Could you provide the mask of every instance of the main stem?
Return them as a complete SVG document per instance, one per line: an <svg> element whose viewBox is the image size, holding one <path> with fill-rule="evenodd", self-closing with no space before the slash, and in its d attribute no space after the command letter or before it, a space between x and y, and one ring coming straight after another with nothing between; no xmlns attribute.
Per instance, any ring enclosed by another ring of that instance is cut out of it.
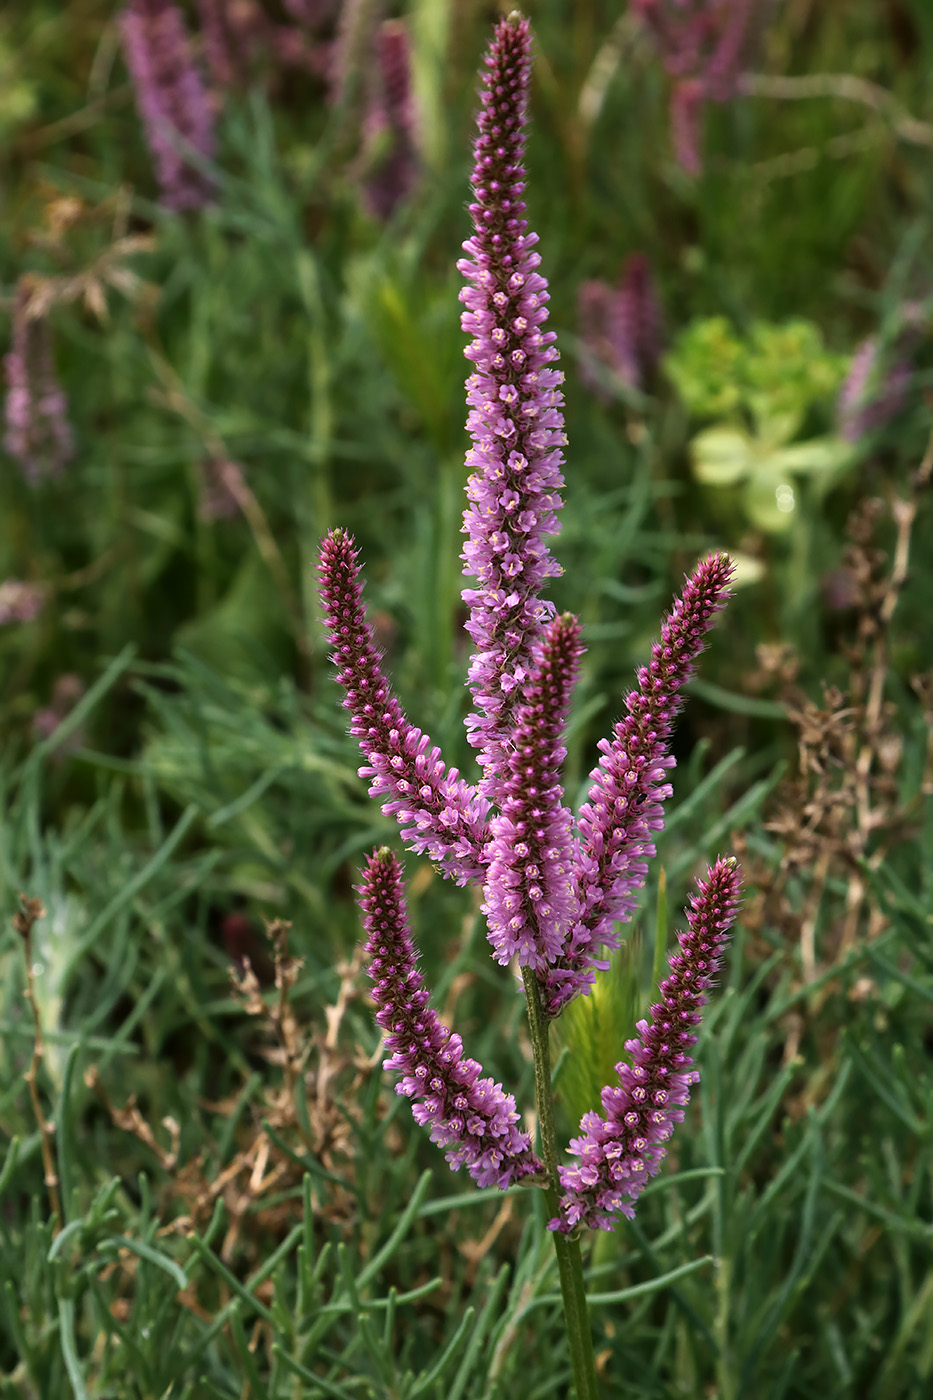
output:
<svg viewBox="0 0 933 1400"><path fill-rule="evenodd" d="M553 1237L557 1258L562 1298L573 1373L578 1400L600 1400L584 1284L580 1241L555 1231ZM557 1146L551 1085L551 1069L547 1019L544 1013L537 977L531 969L522 968L534 1060L536 1101L542 1152L549 1183L545 1191L549 1211L552 1217L559 1215L559 1180L557 1164Z"/></svg>

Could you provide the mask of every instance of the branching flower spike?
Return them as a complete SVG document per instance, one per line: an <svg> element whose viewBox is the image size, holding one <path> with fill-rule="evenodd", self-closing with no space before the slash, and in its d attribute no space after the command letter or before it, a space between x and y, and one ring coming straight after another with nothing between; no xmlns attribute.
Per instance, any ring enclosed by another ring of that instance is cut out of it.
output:
<svg viewBox="0 0 933 1400"><path fill-rule="evenodd" d="M416 963L398 860L384 846L369 859L359 891L374 998L398 1086L455 1168L464 1165L481 1185L532 1182L545 1186L568 1314L579 1317L583 1287L575 1236L584 1227L609 1228L632 1209L644 1182L658 1167L696 1076L689 1053L697 1021L735 914L741 878L733 858L720 859L701 883L660 999L617 1068L621 1084L603 1089L603 1114L586 1114L569 1165L558 1165L549 1069L548 1020L588 989L620 941L618 926L632 917L670 789L670 739L683 694L716 616L729 596L732 565L726 554L711 552L688 576L610 736L600 742L586 801L575 820L561 783L565 725L583 650L580 622L540 597L549 580L560 572L545 542L557 532L564 436L554 334L544 331L548 293L524 207L524 121L531 62L529 26L514 14L498 24L485 64L473 185L473 234L466 244L463 326L470 339L468 503L464 517L467 629L476 646L468 676L474 711L465 720L481 773L475 786L445 765L437 746L408 720L384 673L364 607L358 550L346 530L334 529L321 546L320 589L332 653L372 793L397 820L409 848L430 856L444 876L479 887L494 959L522 967L535 1065L541 1160L519 1124L514 1099L465 1056L460 1038L438 1020ZM577 1380L593 1362L575 1322Z"/></svg>

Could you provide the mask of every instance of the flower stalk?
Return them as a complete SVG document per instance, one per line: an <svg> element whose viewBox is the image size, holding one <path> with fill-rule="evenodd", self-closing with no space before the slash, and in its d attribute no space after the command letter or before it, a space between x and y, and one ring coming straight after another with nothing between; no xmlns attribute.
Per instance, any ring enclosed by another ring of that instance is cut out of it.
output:
<svg viewBox="0 0 933 1400"><path fill-rule="evenodd" d="M577 1235L555 1233L553 1237L572 1369L578 1400L598 1400L599 1395L579 1239ZM544 1011L538 981L530 969L524 968L523 973L529 1028L534 1060L536 1109L547 1181L545 1192L549 1212L560 1210L560 1185L549 1042L549 1023Z"/></svg>
<svg viewBox="0 0 933 1400"><path fill-rule="evenodd" d="M715 550L700 561L676 599L610 737L600 742L587 800L575 818L561 783L566 720L583 650L581 624L570 614L559 615L541 591L560 571L546 541L558 531L564 436L554 333L545 330L548 294L523 201L524 122L531 65L531 35L527 22L514 13L498 24L486 59L473 172L472 235L465 244L462 328L473 338L465 353L475 366L467 381L470 474L464 515L467 630L476 645L467 680L474 708L465 721L481 774L474 784L446 765L437 746L407 718L384 673L364 604L358 549L345 529L333 529L322 544L319 570L321 597L343 701L365 761L360 772L412 851L429 856L444 876L479 889L494 959L521 970L533 1052L540 1157L510 1095L466 1055L461 1037L437 1018L417 962L398 858L382 846L368 860L358 891L372 991L398 1093L411 1098L414 1117L445 1150L451 1169L465 1168L479 1184L543 1186L555 1245L573 1375L579 1400L598 1397L579 1241L583 1229L610 1229L630 1215L646 1180L657 1171L697 1076L690 1054L701 1007L721 958L738 903L740 880L734 859L719 859L700 883L658 1000L616 1066L619 1082L602 1089L603 1114L585 1114L569 1161L560 1162L551 1081L548 1025L574 997L586 994L621 939L616 925L631 919L670 792L671 737L684 692L717 614L729 596L732 562Z"/></svg>

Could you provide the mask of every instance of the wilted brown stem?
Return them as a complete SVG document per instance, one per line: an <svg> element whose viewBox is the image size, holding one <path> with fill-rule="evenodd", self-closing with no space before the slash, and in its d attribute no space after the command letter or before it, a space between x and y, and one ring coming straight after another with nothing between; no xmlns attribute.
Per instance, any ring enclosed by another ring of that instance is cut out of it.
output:
<svg viewBox="0 0 933 1400"><path fill-rule="evenodd" d="M44 1170L44 1182L47 1189L54 1222L53 1229L56 1235L62 1227L63 1219L58 1177L52 1147L55 1125L45 1117L37 1087L38 1073L44 1054L40 1009L35 996L31 936L34 924L47 913L40 899L20 893L21 910L12 918L13 926L23 939L26 973L26 985L25 996L31 1008L34 1025L33 1051L29 1067L24 1075L39 1133Z"/></svg>

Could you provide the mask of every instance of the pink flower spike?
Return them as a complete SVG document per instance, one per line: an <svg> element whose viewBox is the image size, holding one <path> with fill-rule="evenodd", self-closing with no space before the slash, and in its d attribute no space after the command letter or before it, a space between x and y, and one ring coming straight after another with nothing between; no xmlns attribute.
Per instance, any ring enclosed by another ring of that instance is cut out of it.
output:
<svg viewBox="0 0 933 1400"><path fill-rule="evenodd" d="M581 1121L581 1134L569 1144L577 1163L559 1168L563 1194L559 1215L549 1222L549 1229L569 1234L588 1227L612 1230L619 1215L633 1218L635 1201L666 1155L666 1143L678 1122L682 1122L691 1087L700 1079L689 1053L698 1038L694 1032L725 949L740 899L741 877L734 857L720 858L698 884L698 894L691 896L687 913L688 929L678 934L680 951L669 958L670 974L659 986L660 998L650 1009L651 1020L637 1024L638 1038L625 1042L631 1061L616 1064L619 1086L605 1086L601 1095L603 1114L588 1112Z"/></svg>
<svg viewBox="0 0 933 1400"><path fill-rule="evenodd" d="M662 345L661 311L648 258L635 252L627 259L617 289L599 281L584 281L578 291L578 315L582 345L581 378L599 396L605 399L607 374L628 388L642 390L654 372L660 357Z"/></svg>
<svg viewBox="0 0 933 1400"><path fill-rule="evenodd" d="M398 820L404 840L414 852L427 854L443 874L461 884L483 880L488 803L453 769L447 771L436 746L408 720L383 674L363 602L358 551L350 534L337 528L324 539L319 557L320 592L339 680L345 691L344 706L352 715L351 730L367 760L359 774L371 780L370 795L382 800L382 811Z"/></svg>
<svg viewBox="0 0 933 1400"><path fill-rule="evenodd" d="M546 632L538 663L515 714L506 772L500 787L501 813L490 820L491 838L487 848L486 900L483 906L495 959L504 964L517 954L520 964L543 972L560 957L577 913L571 812L563 803L560 770L566 752L561 739L582 651L579 622L569 613L553 620Z"/></svg>
<svg viewBox="0 0 933 1400"><path fill-rule="evenodd" d="M391 1053L383 1065L399 1076L395 1091L412 1099L415 1121L430 1128L432 1140L447 1149L446 1158L453 1171L465 1166L478 1185L505 1188L523 1178L543 1174L543 1167L532 1151L530 1135L516 1126L519 1118L514 1099L489 1077L482 1078L482 1065L464 1056L461 1038L440 1021L428 1004L428 994L419 971L407 919L400 862L385 846L370 856L357 892L367 936L366 949L378 1022L385 1032L385 1046Z"/></svg>
<svg viewBox="0 0 933 1400"><path fill-rule="evenodd" d="M31 281L25 275L19 282L14 303L12 346L4 361L7 389L5 407L6 432L4 439L5 450L16 459L26 479L32 483L60 477L74 454L74 439L68 416L67 399L56 376L48 321L29 312Z"/></svg>
<svg viewBox="0 0 933 1400"><path fill-rule="evenodd" d="M555 608L538 597L546 581L561 572L544 541L557 532L564 436L559 372L553 332L544 332L549 295L524 215L524 128L531 63L531 38L528 22L513 15L499 22L486 61L472 179L474 231L457 266L469 284L461 293L463 330L473 338L465 354L476 366L466 383L472 447L467 456L469 505L464 514L464 572L479 584L462 592L471 614L466 627L476 647L468 678L476 710L466 721L470 742L477 748L484 775L480 790L494 802L507 769L507 745L512 715L533 665L536 646Z"/></svg>
<svg viewBox="0 0 933 1400"><path fill-rule="evenodd" d="M214 195L210 181L186 159L183 147L187 144L206 160L214 157L214 114L203 82L193 57L183 15L173 0L130 0L120 17L123 45L148 143L156 167L165 207L176 211L204 206Z"/></svg>
<svg viewBox="0 0 933 1400"><path fill-rule="evenodd" d="M913 347L910 330L900 333L890 348L887 364L879 336L869 336L858 345L851 359L848 372L840 390L837 406L837 423L840 434L846 442L857 443L899 415L907 405L914 376L908 353Z"/></svg>
<svg viewBox="0 0 933 1400"><path fill-rule="evenodd" d="M596 970L605 966L604 952L618 948L620 939L612 924L629 920L636 906L635 893L644 886L648 859L656 853L652 832L663 828L663 801L672 791L665 777L675 761L668 751L675 718L683 703L683 694L716 614L726 603L733 566L727 555L713 553L699 563L662 627L660 640L653 644L651 662L638 671L638 687L625 698L627 713L615 726L612 739L600 741L601 761L592 771L588 799L580 811L577 889L579 916L561 958L546 974L545 1006L552 1017L579 992L587 992Z"/></svg>

